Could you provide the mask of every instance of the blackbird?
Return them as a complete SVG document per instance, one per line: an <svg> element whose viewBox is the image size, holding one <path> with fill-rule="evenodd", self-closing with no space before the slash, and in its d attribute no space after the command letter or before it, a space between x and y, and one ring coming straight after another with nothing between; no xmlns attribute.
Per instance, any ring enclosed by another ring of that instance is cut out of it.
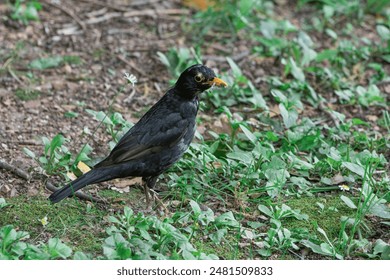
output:
<svg viewBox="0 0 390 280"><path fill-rule="evenodd" d="M155 186L158 176L180 159L191 143L196 129L196 117L199 105L198 94L214 86L226 87L227 83L217 77L211 69L203 65L197 64L188 68L182 73L174 86L168 90L164 96L121 138L107 158L95 165L93 169L78 178L67 185L51 194L49 198L52 203L56 203L73 194L80 189L88 185L106 181L117 178L130 177L142 177L147 203L149 205L149 191Z"/></svg>

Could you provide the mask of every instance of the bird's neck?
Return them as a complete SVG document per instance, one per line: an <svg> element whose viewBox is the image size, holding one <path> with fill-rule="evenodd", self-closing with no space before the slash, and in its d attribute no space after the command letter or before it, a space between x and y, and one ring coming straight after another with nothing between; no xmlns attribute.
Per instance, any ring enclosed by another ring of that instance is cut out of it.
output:
<svg viewBox="0 0 390 280"><path fill-rule="evenodd" d="M176 85L171 89L172 93L173 94L181 97L188 100L192 100L196 98L197 100L197 97L200 92L199 93L193 90L195 89L187 87L186 88L185 84L181 86Z"/></svg>

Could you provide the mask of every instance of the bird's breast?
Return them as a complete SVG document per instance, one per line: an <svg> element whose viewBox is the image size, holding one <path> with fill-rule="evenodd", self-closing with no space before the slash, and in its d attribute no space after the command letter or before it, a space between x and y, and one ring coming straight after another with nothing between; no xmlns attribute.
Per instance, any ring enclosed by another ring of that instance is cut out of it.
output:
<svg viewBox="0 0 390 280"><path fill-rule="evenodd" d="M197 97L192 100L181 104L180 107L180 113L183 119L184 118L189 119L193 119L195 120L198 110L199 104L198 98Z"/></svg>

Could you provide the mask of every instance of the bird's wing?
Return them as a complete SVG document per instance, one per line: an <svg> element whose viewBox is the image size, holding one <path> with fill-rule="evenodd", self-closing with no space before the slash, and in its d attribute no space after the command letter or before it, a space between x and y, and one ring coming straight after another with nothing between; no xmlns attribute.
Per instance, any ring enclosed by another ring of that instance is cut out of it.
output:
<svg viewBox="0 0 390 280"><path fill-rule="evenodd" d="M184 136L188 129L188 120L181 118L180 114L171 113L168 117L164 115L164 123L162 122L162 118L157 119L155 118L150 118L142 123L142 126L138 123L123 136L107 158L94 167L100 167L112 165L145 157L151 154L159 153L161 151L177 144Z"/></svg>

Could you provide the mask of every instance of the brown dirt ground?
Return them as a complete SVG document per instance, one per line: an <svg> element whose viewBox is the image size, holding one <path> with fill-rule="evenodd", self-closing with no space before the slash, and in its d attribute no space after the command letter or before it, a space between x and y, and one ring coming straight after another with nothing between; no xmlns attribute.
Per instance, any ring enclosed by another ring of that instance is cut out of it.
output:
<svg viewBox="0 0 390 280"><path fill-rule="evenodd" d="M26 25L9 19L0 22L0 57L9 58L11 53L15 51L16 55L9 65L10 70L0 73L0 159L31 174L32 178L28 182L12 173L4 170L0 171L0 194L5 197L11 197L26 193L30 195L42 194L47 196L50 192L44 187L47 177L34 161L23 153L24 146L39 156L43 151L41 136L51 138L60 133L70 140L67 146L72 148L72 153L77 153L85 143L93 144L94 152L92 156L103 157L108 151L107 144L111 139L103 129L98 129L92 140L87 136L81 136L84 126L94 131L98 124L84 109L90 109L107 112L113 99L112 109L122 114L127 120L134 122L169 88L170 73L157 57L157 51L164 52L174 47L191 47L191 43L180 27L183 17L195 12L182 5L181 1L135 1L133 5L122 6L123 1L63 1L60 6L46 0L41 2L44 8L39 12L40 22L30 22ZM245 74L252 78L254 83L264 88L264 80L256 79L267 71L280 75L280 69L274 66L272 60L262 60L258 62L251 57L239 55L248 52L249 48L243 40L223 46L217 43L204 46L202 52L206 59L205 64L222 70L229 68L223 56L229 54L240 56L239 63ZM69 65L43 70L30 70L27 64L34 59L48 56L79 56L83 63L79 65ZM123 77L124 72L130 72L138 77L137 86L133 89L126 86L126 90L118 94L118 89L126 83ZM38 98L26 101L20 100L15 93L19 89L26 89L41 92ZM80 114L75 118L67 118L63 115L70 110ZM9 14L9 7L5 4L0 4L0 11L5 14ZM61 182L61 178L50 176L52 182ZM33 80L26 77L27 71L33 74ZM77 106L77 102L85 102L85 107ZM0 65L10 62L6 58ZM199 131L204 132L205 128L200 126ZM214 116L204 116L209 120Z"/></svg>
<svg viewBox="0 0 390 280"><path fill-rule="evenodd" d="M182 46L185 40L179 27L182 16L191 12L176 1L137 1L138 5L130 6L124 11L118 11L110 5L97 5L90 1L64 1L62 6L52 5L50 1L41 1L44 9L39 12L41 22L31 22L26 26L17 22L8 20L0 22L0 47L2 56L12 52L20 42L24 44L11 66L18 79L13 78L9 71L0 74L0 158L6 162L31 173L34 177L27 182L10 172L0 171L0 196L10 197L25 193L33 195L39 193L49 194L44 188L44 179L35 162L24 154L22 148L27 147L38 155L42 153L41 137L45 136L50 139L60 132L71 141L68 145L76 152L91 139L80 136L84 126L94 130L98 124L91 116L85 113L85 108L107 111L111 102L121 86L126 84L122 73L127 72L135 74L139 80L132 100L128 99L131 89L127 86L125 91L116 96L113 105L113 110L120 112L126 119L135 122L138 116L154 103L167 87L170 76L166 68L157 59L156 51L166 52L171 47ZM41 71L28 69L27 65L33 59L55 55L70 55L79 56L82 60L82 65L66 66ZM109 137L101 128L95 135L93 143L95 155L102 156L107 153ZM15 91L21 87L41 92L39 98L24 102L15 96ZM77 118L66 118L63 114L69 111L80 113ZM24 76L27 71L31 71L35 78L33 83ZM0 11L7 13L9 8L4 4L0 4ZM85 107L77 106L77 102L85 102Z"/></svg>
<svg viewBox="0 0 390 280"><path fill-rule="evenodd" d="M85 108L107 112L110 104L114 97L113 110L120 112L127 119L133 122L162 95L169 85L170 75L166 68L158 59L156 51L164 52L173 47L191 47L190 37L181 30L182 18L195 12L182 5L181 1L132 1L133 5L121 6L125 1L62 1L61 7L46 0L42 2L43 10L39 12L41 22L31 22L27 25L9 20L1 20L0 25L0 58L5 57L16 49L19 43L24 43L17 53L17 57L10 64L11 71L0 72L0 159L12 165L27 171L33 176L28 182L12 173L0 170L0 196L11 197L23 194L50 194L45 188L46 177L35 162L23 153L23 148L27 147L38 155L42 153L43 148L40 139L43 135L50 139L60 132L71 141L67 144L76 152L87 142L94 147L94 156L104 156L108 151L107 143L112 139L102 129L98 129L92 142L88 136L81 136L84 127L94 130L99 123L85 112ZM271 59L259 59L251 55L241 56L238 62L243 71L262 92L267 97L266 80L259 78L265 75L283 75L283 69ZM223 46L217 43L203 47L202 54L207 58L205 64L223 70L229 69L226 63L219 59L225 55L238 55L250 51L250 45L244 40L237 40ZM28 63L34 59L55 55L74 55L82 58L82 65L68 65L40 71L28 69ZM304 10L294 14L287 4L276 6L275 14L300 26L308 15ZM124 72L134 73L139 79L133 97L129 101L130 87L118 95L118 88L125 84L123 77ZM367 116L379 117L381 113L375 107L366 112L340 107L335 109L350 116L354 114L367 120ZM21 101L15 94L16 90L26 88L39 91L40 95L36 100ZM357 32L376 34L374 26L365 25ZM331 42L316 34L311 34L316 41L328 47ZM80 114L75 118L68 118L63 115L70 110ZM9 13L7 5L0 3L0 13ZM303 113L309 116L318 114L313 107ZM335 99L330 93L319 92L330 101ZM390 86L386 83L382 89L390 94ZM26 78L26 72L32 72L34 79ZM51 178L52 182L60 182L60 178ZM78 106L77 102L85 102L85 107ZM373 34L371 40L379 40ZM238 34L244 39L246 34ZM0 61L3 66L7 61Z"/></svg>

